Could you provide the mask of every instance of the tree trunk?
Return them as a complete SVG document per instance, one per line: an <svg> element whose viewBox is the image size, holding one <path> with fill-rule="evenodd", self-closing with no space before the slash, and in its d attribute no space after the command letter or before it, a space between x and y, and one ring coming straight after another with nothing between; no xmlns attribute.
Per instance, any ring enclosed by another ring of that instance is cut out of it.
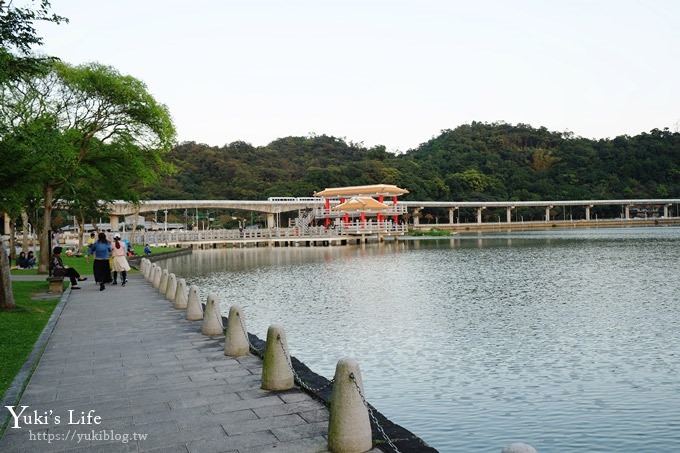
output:
<svg viewBox="0 0 680 453"><path fill-rule="evenodd" d="M49 264L51 251L50 246L51 224L51 216L53 200L53 186L46 184L44 191L44 205L43 228L41 233L40 248L40 257L38 269L38 274L49 274Z"/></svg>
<svg viewBox="0 0 680 453"><path fill-rule="evenodd" d="M21 215L22 221L22 249L26 254L28 251L28 216L26 212L24 211L23 210Z"/></svg>
<svg viewBox="0 0 680 453"><path fill-rule="evenodd" d="M85 231L85 221L81 213L79 213L79 214L75 216L78 226L77 232L78 236L78 241L77 245L78 249L81 253L85 253L85 252L83 248L83 238Z"/></svg>
<svg viewBox="0 0 680 453"><path fill-rule="evenodd" d="M10 276L10 263L9 258L5 250L4 242L0 237L0 309L6 310L16 308L15 301L13 295Z"/></svg>
<svg viewBox="0 0 680 453"><path fill-rule="evenodd" d="M9 253L10 261L13 262L16 260L16 246L15 241L16 229L14 219L11 219L10 224L10 231L6 233L9 235Z"/></svg>

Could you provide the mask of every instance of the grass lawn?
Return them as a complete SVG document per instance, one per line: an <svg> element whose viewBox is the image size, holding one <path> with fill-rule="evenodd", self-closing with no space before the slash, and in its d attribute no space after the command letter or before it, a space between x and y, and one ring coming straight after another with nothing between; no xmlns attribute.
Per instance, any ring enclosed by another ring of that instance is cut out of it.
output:
<svg viewBox="0 0 680 453"><path fill-rule="evenodd" d="M47 300L32 300L32 294L46 291L48 286L45 281L38 282L11 282L17 308L10 311L0 311L0 356L0 394L4 394L16 375L23 365L60 299L56 298Z"/></svg>
<svg viewBox="0 0 680 453"><path fill-rule="evenodd" d="M69 257L62 253L62 260L66 266L74 268L82 275L93 275L93 263L91 258L89 261L84 256L80 257ZM16 275L37 275L37 267L29 270L11 270L11 274ZM151 247L152 253L155 254L178 250L177 248L171 247ZM140 256L144 256L144 245L134 245L133 248L136 255ZM133 268L132 272L136 272Z"/></svg>

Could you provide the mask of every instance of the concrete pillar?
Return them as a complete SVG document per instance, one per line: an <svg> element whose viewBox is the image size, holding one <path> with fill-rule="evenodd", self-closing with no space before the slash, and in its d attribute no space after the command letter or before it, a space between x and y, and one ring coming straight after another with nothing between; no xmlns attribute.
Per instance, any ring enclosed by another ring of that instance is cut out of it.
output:
<svg viewBox="0 0 680 453"><path fill-rule="evenodd" d="M228 316L224 355L236 357L241 356L248 355L250 350L249 343L247 336L245 322L240 306L234 304L230 309Z"/></svg>
<svg viewBox="0 0 680 453"><path fill-rule="evenodd" d="M10 218L9 214L5 212L4 214L3 212L4 220L4 233L5 235L9 235L10 233Z"/></svg>
<svg viewBox="0 0 680 453"><path fill-rule="evenodd" d="M110 217L110 228L113 233L118 232L119 228L119 216L113 215L111 216Z"/></svg>
<svg viewBox="0 0 680 453"><path fill-rule="evenodd" d="M414 209L414 213L412 217L414 226L418 226L419 224L419 217L416 215L420 213L420 209Z"/></svg>
<svg viewBox="0 0 680 453"><path fill-rule="evenodd" d="M170 273L168 277L167 289L165 295L166 299L172 302L174 302L175 296L176 296L177 286L177 279L175 274L174 273Z"/></svg>
<svg viewBox="0 0 680 453"><path fill-rule="evenodd" d="M585 207L585 220L588 221L590 220L590 211L593 206L594 205L589 205Z"/></svg>
<svg viewBox="0 0 680 453"><path fill-rule="evenodd" d="M671 204L667 204L663 206L663 216L666 218L670 217L669 216L669 209L672 205Z"/></svg>
<svg viewBox="0 0 680 453"><path fill-rule="evenodd" d="M270 229L274 229L276 226L274 213L267 213L267 227Z"/></svg>
<svg viewBox="0 0 680 453"><path fill-rule="evenodd" d="M219 308L219 303L216 295L210 294L207 299L205 310L203 317L202 329L201 330L202 334L209 336L214 336L223 334L223 329L220 311Z"/></svg>
<svg viewBox="0 0 680 453"><path fill-rule="evenodd" d="M477 209L477 223L480 224L482 223L482 211L487 208L483 207L480 207L478 208Z"/></svg>
<svg viewBox="0 0 680 453"><path fill-rule="evenodd" d="M169 275L168 270L166 269L162 269L158 289L160 293L160 294L165 295L165 294L167 290L167 286Z"/></svg>
<svg viewBox="0 0 680 453"><path fill-rule="evenodd" d="M331 397L330 414L328 429L328 449L334 453L355 453L366 452L372 448L372 435L368 412L362 397L364 393L363 383L357 362L352 358L344 357L337 362Z"/></svg>
<svg viewBox="0 0 680 453"><path fill-rule="evenodd" d="M501 453L537 453L537 450L529 444L518 442L517 443L513 443L501 449Z"/></svg>
<svg viewBox="0 0 680 453"><path fill-rule="evenodd" d="M449 222L450 224L454 224L455 222L455 211L459 209L458 205L449 209Z"/></svg>
<svg viewBox="0 0 680 453"><path fill-rule="evenodd" d="M192 321L197 320L203 319L203 311L200 303L198 287L196 285L192 285L189 289L188 296L187 308L185 318Z"/></svg>
<svg viewBox="0 0 680 453"><path fill-rule="evenodd" d="M186 279L180 278L178 281L173 307L176 309L186 309L187 307Z"/></svg>
<svg viewBox="0 0 680 453"><path fill-rule="evenodd" d="M626 220L630 219L630 205L626 205L624 208L625 215L624 216L624 217Z"/></svg>
<svg viewBox="0 0 680 453"><path fill-rule="evenodd" d="M506 219L507 223L512 223L512 210L516 207L512 206L511 206L506 208Z"/></svg>
<svg viewBox="0 0 680 453"><path fill-rule="evenodd" d="M155 269L154 267L153 276L153 284L154 288L158 289L159 288L162 275L162 270L160 266L154 263Z"/></svg>
<svg viewBox="0 0 680 453"><path fill-rule="evenodd" d="M550 222L550 210L554 207L552 206L548 206L546 207L545 216L545 221L546 223Z"/></svg>
<svg viewBox="0 0 680 453"><path fill-rule="evenodd" d="M271 325L268 330L263 362L262 373L262 381L261 388L267 390L288 390L294 386L294 381L285 333L282 327L277 325Z"/></svg>

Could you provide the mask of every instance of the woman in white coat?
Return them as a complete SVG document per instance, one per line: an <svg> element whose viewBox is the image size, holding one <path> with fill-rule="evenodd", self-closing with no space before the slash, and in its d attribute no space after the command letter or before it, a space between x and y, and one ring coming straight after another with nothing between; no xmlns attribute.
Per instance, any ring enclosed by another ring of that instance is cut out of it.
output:
<svg viewBox="0 0 680 453"><path fill-rule="evenodd" d="M127 245L121 241L120 235L117 232L114 236L114 242L111 248L112 250L111 254L113 258L113 285L117 285L117 280L118 272L121 272L121 285L124 286L127 282L127 272L131 269L127 259Z"/></svg>

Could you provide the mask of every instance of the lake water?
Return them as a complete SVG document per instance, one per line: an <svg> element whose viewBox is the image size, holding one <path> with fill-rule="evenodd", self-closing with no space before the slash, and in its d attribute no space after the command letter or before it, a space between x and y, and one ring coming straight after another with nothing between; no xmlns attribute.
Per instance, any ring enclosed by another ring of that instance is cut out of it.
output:
<svg viewBox="0 0 680 453"><path fill-rule="evenodd" d="M200 287L203 301L209 292L217 293L226 315L231 304L242 305L247 329L264 340L269 324L283 325L291 353L317 373L332 379L339 358L352 355L360 365L367 399L388 418L415 433L440 452L499 452L501 447L517 440L531 444L541 452L663 452L680 450L680 227L576 230L505 233L461 234L443 239L427 239L348 247L245 248L202 251L164 262L168 269Z"/></svg>

